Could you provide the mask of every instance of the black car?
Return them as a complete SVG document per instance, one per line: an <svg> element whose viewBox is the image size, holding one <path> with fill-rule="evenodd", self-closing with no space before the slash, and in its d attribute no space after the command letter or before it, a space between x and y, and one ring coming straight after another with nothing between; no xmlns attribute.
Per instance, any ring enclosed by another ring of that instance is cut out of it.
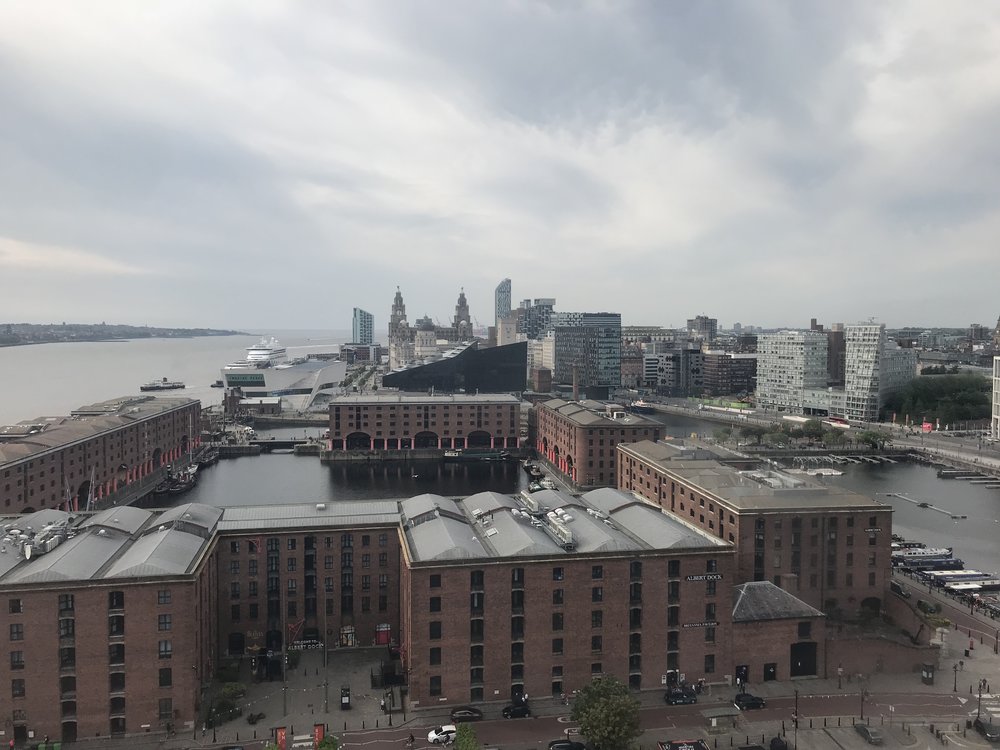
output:
<svg viewBox="0 0 1000 750"><path fill-rule="evenodd" d="M586 750L585 744L567 739L560 739L549 742L548 746L548 750Z"/></svg>
<svg viewBox="0 0 1000 750"><path fill-rule="evenodd" d="M525 705L508 705L502 710L502 715L504 719L529 717L531 715L529 707Z"/></svg>
<svg viewBox="0 0 1000 750"><path fill-rule="evenodd" d="M670 688L664 695L665 702L670 705L689 704L693 704L697 703L697 696L695 691L690 689L674 688Z"/></svg>
<svg viewBox="0 0 1000 750"><path fill-rule="evenodd" d="M868 744L877 745L883 744L883 737L878 729L862 723L856 723L854 726L859 735L865 739Z"/></svg>
<svg viewBox="0 0 1000 750"><path fill-rule="evenodd" d="M477 721L483 719L483 714L479 709L469 706L463 706L452 709L450 717L453 722L462 722Z"/></svg>
<svg viewBox="0 0 1000 750"><path fill-rule="evenodd" d="M974 721L973 727L986 739L992 742L1000 741L1000 727L982 718L977 718Z"/></svg>
<svg viewBox="0 0 1000 750"><path fill-rule="evenodd" d="M734 705L741 710L765 708L766 703L765 699L748 693L740 693L734 697Z"/></svg>

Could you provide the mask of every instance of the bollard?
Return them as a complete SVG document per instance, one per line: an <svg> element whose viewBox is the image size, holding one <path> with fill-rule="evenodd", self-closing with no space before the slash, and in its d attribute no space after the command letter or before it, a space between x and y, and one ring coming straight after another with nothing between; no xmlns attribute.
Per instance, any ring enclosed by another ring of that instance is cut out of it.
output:
<svg viewBox="0 0 1000 750"><path fill-rule="evenodd" d="M253 739L256 740L257 738L257 731L255 728L253 731Z"/></svg>
<svg viewBox="0 0 1000 750"><path fill-rule="evenodd" d="M718 737L714 738L714 743L713 747L717 749L718 747Z"/></svg>
<svg viewBox="0 0 1000 750"><path fill-rule="evenodd" d="M377 717L376 722L376 728L379 728L379 721Z"/></svg>
<svg viewBox="0 0 1000 750"><path fill-rule="evenodd" d="M781 730L783 734L785 731L785 725L784 720L782 720L781 725Z"/></svg>
<svg viewBox="0 0 1000 750"><path fill-rule="evenodd" d="M238 742L240 738L239 737L239 733L237 730L236 737L236 741Z"/></svg>
<svg viewBox="0 0 1000 750"><path fill-rule="evenodd" d="M828 718L824 717L823 722L824 728L828 727L827 726L827 719Z"/></svg>
<svg viewBox="0 0 1000 750"><path fill-rule="evenodd" d="M390 713L388 716L389 722L388 720L388 725L391 727L393 724L392 718L392 714Z"/></svg>
<svg viewBox="0 0 1000 750"><path fill-rule="evenodd" d="M344 723L344 730L345 732L347 731L346 720Z"/></svg>
<svg viewBox="0 0 1000 750"><path fill-rule="evenodd" d="M841 717L838 716L838 727L842 726L841 725Z"/></svg>
<svg viewBox="0 0 1000 750"><path fill-rule="evenodd" d="M365 720L363 720L362 723L362 729L364 730L366 728L365 725Z"/></svg>

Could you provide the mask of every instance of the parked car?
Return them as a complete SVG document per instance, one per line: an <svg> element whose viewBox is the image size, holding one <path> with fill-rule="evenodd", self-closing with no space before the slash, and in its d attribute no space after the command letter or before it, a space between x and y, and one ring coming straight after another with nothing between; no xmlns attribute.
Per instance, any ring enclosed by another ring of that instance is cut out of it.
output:
<svg viewBox="0 0 1000 750"><path fill-rule="evenodd" d="M734 701L735 706L741 710L754 709L760 709L766 707L766 702L764 698L747 693L741 693L735 696Z"/></svg>
<svg viewBox="0 0 1000 750"><path fill-rule="evenodd" d="M465 722L482 720L483 716L481 710L470 706L461 706L451 710L450 717L453 722Z"/></svg>
<svg viewBox="0 0 1000 750"><path fill-rule="evenodd" d="M857 723L854 725L856 732L860 735L870 744L875 745L879 745L883 744L883 738L880 732L877 728L871 727L866 724L861 723Z"/></svg>
<svg viewBox="0 0 1000 750"><path fill-rule="evenodd" d="M508 705L502 710L502 715L504 719L529 717L531 715L529 707L525 705Z"/></svg>
<svg viewBox="0 0 1000 750"><path fill-rule="evenodd" d="M983 737L992 742L1000 741L1000 727L987 719L978 718L974 720L973 726Z"/></svg>
<svg viewBox="0 0 1000 750"><path fill-rule="evenodd" d="M435 744L449 744L454 741L457 730L456 726L452 725L445 725L434 728L427 735L428 742Z"/></svg>
<svg viewBox="0 0 1000 750"><path fill-rule="evenodd" d="M586 747L584 743L573 741L566 739L560 739L549 742L548 746L548 750L586 750Z"/></svg>
<svg viewBox="0 0 1000 750"><path fill-rule="evenodd" d="M688 688L670 688L664 695L665 702L670 705L687 704L692 704L697 703L697 696L695 690Z"/></svg>

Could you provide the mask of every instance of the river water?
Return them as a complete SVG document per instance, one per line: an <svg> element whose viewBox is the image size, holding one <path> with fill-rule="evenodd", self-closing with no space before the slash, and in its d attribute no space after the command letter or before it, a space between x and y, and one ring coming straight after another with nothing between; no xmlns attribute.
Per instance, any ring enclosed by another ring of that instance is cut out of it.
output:
<svg viewBox="0 0 1000 750"><path fill-rule="evenodd" d="M222 390L209 388L223 364L245 357L245 348L258 342L259 335L184 339L148 339L126 342L95 342L0 348L0 383L4 385L0 414L0 425L38 416L64 414L81 405L138 392L138 385L157 377L185 380L189 388L174 393L201 399L203 404L218 403ZM400 463L383 466L356 464L324 466L314 457L275 454L224 461L204 471L197 487L181 500L221 506L244 504L288 503L406 497L426 492L460 496L486 490L510 493L526 487L526 476L517 464ZM840 465L843 476L819 480L867 495L894 508L893 530L905 537L922 540L933 546L952 546L968 567L992 573L1000 569L1000 491L963 481L938 479L934 467L899 462L891 465ZM346 331L267 331L287 347L320 347L325 349L348 338ZM681 438L691 434L710 435L719 425L705 420L659 415L667 433ZM886 494L898 493L945 510L944 514ZM320 429L289 428L280 434L317 435ZM308 349L290 350L293 356Z"/></svg>
<svg viewBox="0 0 1000 750"><path fill-rule="evenodd" d="M187 384L185 390L167 391L162 395L179 395L198 399L205 405L221 403L222 390L209 387L221 377L220 370L227 363L245 359L247 347L259 343L260 335L164 339L139 339L124 341L60 343L0 348L0 380L3 395L0 401L0 426L36 417L65 415L75 408L119 396L139 394L141 385L155 379L179 380ZM268 336L275 336L289 351L289 356L304 356L310 351L330 351L350 338L350 331L297 330L293 331L262 331Z"/></svg>

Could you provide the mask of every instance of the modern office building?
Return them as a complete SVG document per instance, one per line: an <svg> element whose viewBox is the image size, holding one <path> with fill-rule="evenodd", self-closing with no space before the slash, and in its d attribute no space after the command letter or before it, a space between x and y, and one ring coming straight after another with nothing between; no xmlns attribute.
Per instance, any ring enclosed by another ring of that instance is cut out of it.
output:
<svg viewBox="0 0 1000 750"><path fill-rule="evenodd" d="M553 313L552 322L554 335L555 357L553 377L555 382L566 385L571 384L586 391L588 395L606 397L621 385L621 317L619 313L603 313Z"/></svg>
<svg viewBox="0 0 1000 750"><path fill-rule="evenodd" d="M501 320L511 313L512 309L512 293L511 280L505 277L496 288L495 293L495 325L499 328Z"/></svg>
<svg viewBox="0 0 1000 750"><path fill-rule="evenodd" d="M645 387L650 388L663 395L676 396L701 395L705 387L705 357L700 345L696 342L683 341L675 343L651 343L646 346L646 353L643 359L643 379Z"/></svg>
<svg viewBox="0 0 1000 750"><path fill-rule="evenodd" d="M703 355L704 371L704 380L703 393L708 396L720 396L742 394L752 394L756 387L757 354L753 353L740 353L713 351L704 351Z"/></svg>
<svg viewBox="0 0 1000 750"><path fill-rule="evenodd" d="M831 331L825 331L813 321L814 331L790 331L761 335L758 340L757 403L761 408L798 414L838 416L857 421L878 421L880 410L888 396L902 388L916 376L916 352L888 339L883 324L835 325ZM837 357L834 367L830 366L829 356ZM836 387L838 378L844 387Z"/></svg>
<svg viewBox="0 0 1000 750"><path fill-rule="evenodd" d="M183 457L199 445L201 426L200 402L194 399L172 397L128 396L79 407L67 416L36 418L0 427L0 513L28 513L45 508L86 509L89 500L96 508L112 503L136 483L154 482L170 463Z"/></svg>
<svg viewBox="0 0 1000 750"><path fill-rule="evenodd" d="M663 433L663 424L626 411L619 405L587 400L578 402L552 399L536 405L536 451L567 479L577 486L590 487L615 484L615 477L616 445L644 440L658 441Z"/></svg>
<svg viewBox="0 0 1000 750"><path fill-rule="evenodd" d="M737 576L740 581L771 581L812 606L827 612L880 611L890 572L892 507L833 485L825 485L768 468L738 470L713 459L691 458L690 450L667 443L642 442L618 445L617 485L620 490L634 492L710 534L735 544Z"/></svg>
<svg viewBox="0 0 1000 750"><path fill-rule="evenodd" d="M520 317L521 328L519 332L524 334L529 339L537 339L543 337L551 328L550 321L556 302L555 298L537 298L533 300L527 298L520 303L520 307L523 313Z"/></svg>
<svg viewBox="0 0 1000 750"><path fill-rule="evenodd" d="M765 410L801 413L805 399L805 391L809 389L825 389L827 380L827 339L825 333L814 331L789 331L759 335L757 343L757 379L756 398L757 406Z"/></svg>
<svg viewBox="0 0 1000 750"><path fill-rule="evenodd" d="M687 319L687 330L691 338L710 343L715 341L718 329L718 320L703 315L699 315L692 319Z"/></svg>
<svg viewBox="0 0 1000 750"><path fill-rule="evenodd" d="M436 347L432 349L432 356L414 364L394 370L383 376L382 385L388 388L396 388L403 391L425 391L479 393L520 393L525 389L528 369L528 341L481 349L476 342L455 346L441 353Z"/></svg>
<svg viewBox="0 0 1000 750"><path fill-rule="evenodd" d="M520 401L516 396L508 394L461 394L435 395L379 392L369 394L342 396L334 399L330 406L330 450L334 452L345 451L405 451L413 449L492 449L515 448L519 446L520 418Z"/></svg>
<svg viewBox="0 0 1000 750"><path fill-rule="evenodd" d="M353 309L352 332L352 342L356 344L369 345L374 342L374 315L356 307Z"/></svg>
<svg viewBox="0 0 1000 750"><path fill-rule="evenodd" d="M903 349L894 342L887 340L884 324L860 324L845 326L845 350L846 354L845 375L846 418L866 422L878 421L881 408L888 396L904 387L916 376L916 352L911 349Z"/></svg>

